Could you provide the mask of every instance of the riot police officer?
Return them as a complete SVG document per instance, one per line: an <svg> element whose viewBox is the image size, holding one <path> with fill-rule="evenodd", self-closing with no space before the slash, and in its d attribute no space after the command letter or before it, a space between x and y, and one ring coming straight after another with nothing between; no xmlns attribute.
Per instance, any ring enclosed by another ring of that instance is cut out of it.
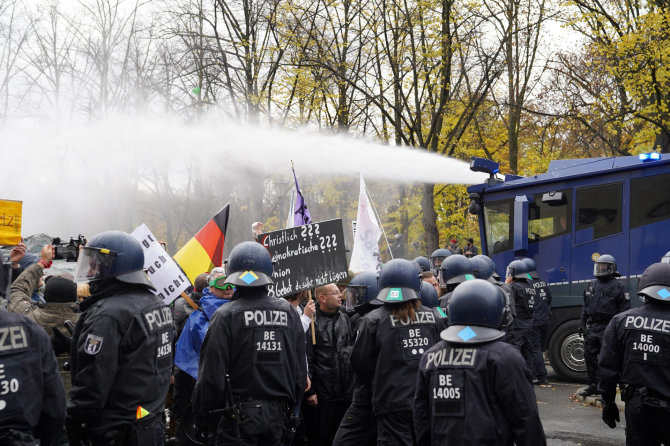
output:
<svg viewBox="0 0 670 446"><path fill-rule="evenodd" d="M374 445L376 441L376 430L371 428L376 422L372 408L371 383L354 372L354 386L352 400L341 421L333 442L334 445L343 446L357 446ZM346 291L347 300L353 306L355 313L351 318L352 329L356 332L362 319L366 314L382 305L381 301L377 300L378 289L376 272L364 272L355 276L349 284Z"/></svg>
<svg viewBox="0 0 670 446"><path fill-rule="evenodd" d="M91 295L79 304L83 314L77 323L72 341L71 354L72 387L67 413L68 419L66 425L71 444L78 444L83 437L87 437L92 445L162 445L164 430L163 419L164 403L170 382L174 328L171 311L152 291L153 287L143 269L144 255L140 243L131 235L118 231L107 231L96 235L80 251L75 278L76 282L89 285Z"/></svg>
<svg viewBox="0 0 670 446"><path fill-rule="evenodd" d="M599 381L598 389L602 392L602 398L605 404L602 414L604 422L614 429L620 416L615 401L617 382L621 388L621 399L626 402L625 408L627 445L670 445L670 426L668 422L670 414L670 369L667 356L670 345L670 263L657 263L648 267L639 279L638 296L645 302L642 306L615 315L605 331L598 367Z"/></svg>
<svg viewBox="0 0 670 446"><path fill-rule="evenodd" d="M0 311L0 341L0 381L3 385L2 408L0 412L0 444L10 446L53 445L61 433L65 414L65 392L58 370L58 364L54 354L49 336L39 325L22 315L8 312L3 307ZM0 253L0 300L4 300L8 295L8 284L10 280L11 263L5 264Z"/></svg>
<svg viewBox="0 0 670 446"><path fill-rule="evenodd" d="M615 257L606 254L599 256L594 265L594 275L596 279L592 280L584 290L584 302L581 315L581 330L584 335L584 356L587 372L589 385L578 394L583 397L597 394L597 372L598 358L601 348L603 334L609 322L615 315L631 308L628 289L624 283L614 279L619 276Z"/></svg>
<svg viewBox="0 0 670 446"><path fill-rule="evenodd" d="M438 275L438 271L442 263L445 259L451 255L450 251L446 249L441 248L436 250L431 254L430 258L431 270L436 277Z"/></svg>
<svg viewBox="0 0 670 446"><path fill-rule="evenodd" d="M421 305L418 294L421 282L417 268L410 261L402 259L394 259L384 265L379 276L378 285L380 289L378 297L384 305L366 315L360 324L353 350L351 361L354 372L364 380L371 383L373 412L377 418L377 444L381 446L386 445L413 445L412 413L417 367L422 354L438 340L438 330L434 313L428 308Z"/></svg>
<svg viewBox="0 0 670 446"><path fill-rule="evenodd" d="M531 370L539 385L544 386L548 385L547 373L543 353L547 348L551 310L552 296L549 287L536 271L536 264L534 260L529 258L523 258L522 261L527 264L532 279L531 284L537 291L534 308L533 324L531 335L531 350L533 353L533 367Z"/></svg>
<svg viewBox="0 0 670 446"><path fill-rule="evenodd" d="M414 406L414 422L418 446L444 444L474 445L489 444L544 445L546 441L539 415L529 370L517 349L501 341L505 333L498 329L504 318L505 306L504 296L499 288L484 280L476 279L461 284L455 289L448 307L450 326L440 334L442 340L422 355L419 367Z"/></svg>
<svg viewBox="0 0 670 446"><path fill-rule="evenodd" d="M193 402L195 422L199 429L205 430L210 416L221 415L216 434L216 444L248 444L279 445L285 428L287 433L295 427L284 421L295 422L295 416L292 409L303 394L306 384L305 341L303 328L298 314L286 300L268 297L267 286L272 283L273 266L270 254L263 246L255 242L243 242L234 247L228 259L226 282L236 287L231 303L222 306L214 313L202 347L198 379L194 391Z"/></svg>
<svg viewBox="0 0 670 446"><path fill-rule="evenodd" d="M413 261L417 263L423 272L431 271L432 269L430 260L425 257L421 256L417 256Z"/></svg>
<svg viewBox="0 0 670 446"><path fill-rule="evenodd" d="M508 265L506 273L506 286L510 296L510 300L514 300L515 317L512 329L509 335L509 342L519 348L530 370L533 370L533 358L537 353L531 340L533 326L534 310L537 292L532 283L532 277L529 273L528 265L520 260L514 260Z"/></svg>
<svg viewBox="0 0 670 446"><path fill-rule="evenodd" d="M500 288L504 295L505 299L505 319L499 328L507 334L512 330L514 321L515 313L514 301L510 297L508 290L504 283L498 281L495 277L501 278L495 273L495 263L488 256L482 255L478 255L469 259L473 270L473 275L478 279L486 280Z"/></svg>
<svg viewBox="0 0 670 446"><path fill-rule="evenodd" d="M472 264L468 258L459 254L455 254L448 257L440 266L438 279L440 287L443 293L440 297L440 307L446 309L452 291L461 283L467 280L472 280L475 278Z"/></svg>

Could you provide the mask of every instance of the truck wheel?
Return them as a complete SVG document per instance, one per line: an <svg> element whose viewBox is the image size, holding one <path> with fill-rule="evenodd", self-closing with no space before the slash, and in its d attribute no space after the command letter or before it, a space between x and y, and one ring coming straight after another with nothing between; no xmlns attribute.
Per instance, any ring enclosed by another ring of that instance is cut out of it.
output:
<svg viewBox="0 0 670 446"><path fill-rule="evenodd" d="M585 382L587 378L586 373L586 367L584 359L584 340L579 334L580 321L576 320L570 320L559 326L554 332L549 340L548 349L550 363L556 373L562 378L569 381Z"/></svg>

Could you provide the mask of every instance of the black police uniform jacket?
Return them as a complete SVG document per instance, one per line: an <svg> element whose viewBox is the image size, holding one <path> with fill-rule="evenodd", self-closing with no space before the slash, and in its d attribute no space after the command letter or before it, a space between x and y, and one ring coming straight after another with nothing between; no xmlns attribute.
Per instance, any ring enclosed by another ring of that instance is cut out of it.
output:
<svg viewBox="0 0 670 446"><path fill-rule="evenodd" d="M651 301L642 306L615 315L605 330L598 366L599 388L605 402L615 401L617 383L627 384L635 388L646 387L658 397L670 402L670 303L658 303Z"/></svg>
<svg viewBox="0 0 670 446"><path fill-rule="evenodd" d="M551 311L552 295L548 285L543 279L534 279L531 283L536 292L536 297L534 303L534 307L533 326L541 326L549 323Z"/></svg>
<svg viewBox="0 0 670 446"><path fill-rule="evenodd" d="M417 444L421 446L436 445L545 445L546 441L539 415L530 373L523 358L516 347L501 341L470 345L457 344L440 341L422 356L418 371L413 415Z"/></svg>
<svg viewBox="0 0 670 446"><path fill-rule="evenodd" d="M625 311L631 308L628 290L627 286L622 282L618 280L612 279L605 281L594 278L584 290L584 301L581 318L582 327L586 327L587 322L590 322L591 326L602 327L603 331L615 314Z"/></svg>
<svg viewBox="0 0 670 446"><path fill-rule="evenodd" d="M226 407L226 373L230 376L232 392L238 398L282 400L295 403L301 397L306 386L306 367L304 331L298 313L286 300L267 296L265 288L238 287L230 303L220 307L213 315L201 351L198 378L194 391L193 405L197 421L204 423L211 410L220 409Z"/></svg>
<svg viewBox="0 0 670 446"><path fill-rule="evenodd" d="M65 392L58 370L58 365L52 349L50 339L46 332L38 325L24 316L0 310L0 384L1 402L0 417L0 432L12 429L32 434L42 439L42 444L50 444L62 427L65 416Z"/></svg>
<svg viewBox="0 0 670 446"><path fill-rule="evenodd" d="M312 382L312 390L317 394L319 401L342 401L351 399L353 375L351 370L350 357L353 344L353 335L349 318L344 312L336 311L331 314L317 309L315 320L315 334L316 344L311 346L311 330L306 334L309 345L307 354L310 374Z"/></svg>
<svg viewBox="0 0 670 446"><path fill-rule="evenodd" d="M422 354L439 340L439 331L435 315L431 308L420 306L416 313L416 320L405 324L392 315L392 304L386 304L367 314L361 321L352 353L351 361L354 372L365 382L371 383L373 411L377 416L395 412L411 411L413 406L414 386L418 365Z"/></svg>
<svg viewBox="0 0 670 446"><path fill-rule="evenodd" d="M100 294L92 296L79 305L83 312L76 326L72 341L71 360L72 388L67 411L71 419L86 423L89 430L109 429L161 414L164 410L164 402L168 391L173 358L172 349L174 330L171 310L156 296L142 286L114 282Z"/></svg>
<svg viewBox="0 0 670 446"><path fill-rule="evenodd" d="M515 317L514 324L514 328L528 328L532 327L534 315L534 310L537 292L532 283L525 280L518 280L507 284L507 288L509 291L510 297L514 302Z"/></svg>

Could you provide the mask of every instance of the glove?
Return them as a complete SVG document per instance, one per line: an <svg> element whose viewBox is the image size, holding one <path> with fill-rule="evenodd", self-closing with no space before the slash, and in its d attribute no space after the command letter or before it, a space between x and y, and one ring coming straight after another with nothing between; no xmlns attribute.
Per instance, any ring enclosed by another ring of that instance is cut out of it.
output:
<svg viewBox="0 0 670 446"><path fill-rule="evenodd" d="M602 411L602 418L605 423L612 429L616 427L616 422L620 422L619 410L615 402L608 402L604 407Z"/></svg>
<svg viewBox="0 0 670 446"><path fill-rule="evenodd" d="M80 421L73 419L69 417L66 417L65 426L69 443L72 446L79 446L82 444L86 444L85 439L87 438L84 426Z"/></svg>
<svg viewBox="0 0 670 446"><path fill-rule="evenodd" d="M51 327L54 334L51 340L53 349L56 356L65 353L69 354L70 352L72 337L66 335L57 328L55 327Z"/></svg>

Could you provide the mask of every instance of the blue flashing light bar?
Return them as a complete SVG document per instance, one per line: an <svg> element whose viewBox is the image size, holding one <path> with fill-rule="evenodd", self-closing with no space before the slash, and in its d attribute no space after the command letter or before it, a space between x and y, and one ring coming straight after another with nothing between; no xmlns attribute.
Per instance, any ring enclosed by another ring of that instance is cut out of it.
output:
<svg viewBox="0 0 670 446"><path fill-rule="evenodd" d="M660 153L654 152L649 152L651 153L647 153L639 154L639 159L644 162L651 161L656 161L661 159L661 157Z"/></svg>

